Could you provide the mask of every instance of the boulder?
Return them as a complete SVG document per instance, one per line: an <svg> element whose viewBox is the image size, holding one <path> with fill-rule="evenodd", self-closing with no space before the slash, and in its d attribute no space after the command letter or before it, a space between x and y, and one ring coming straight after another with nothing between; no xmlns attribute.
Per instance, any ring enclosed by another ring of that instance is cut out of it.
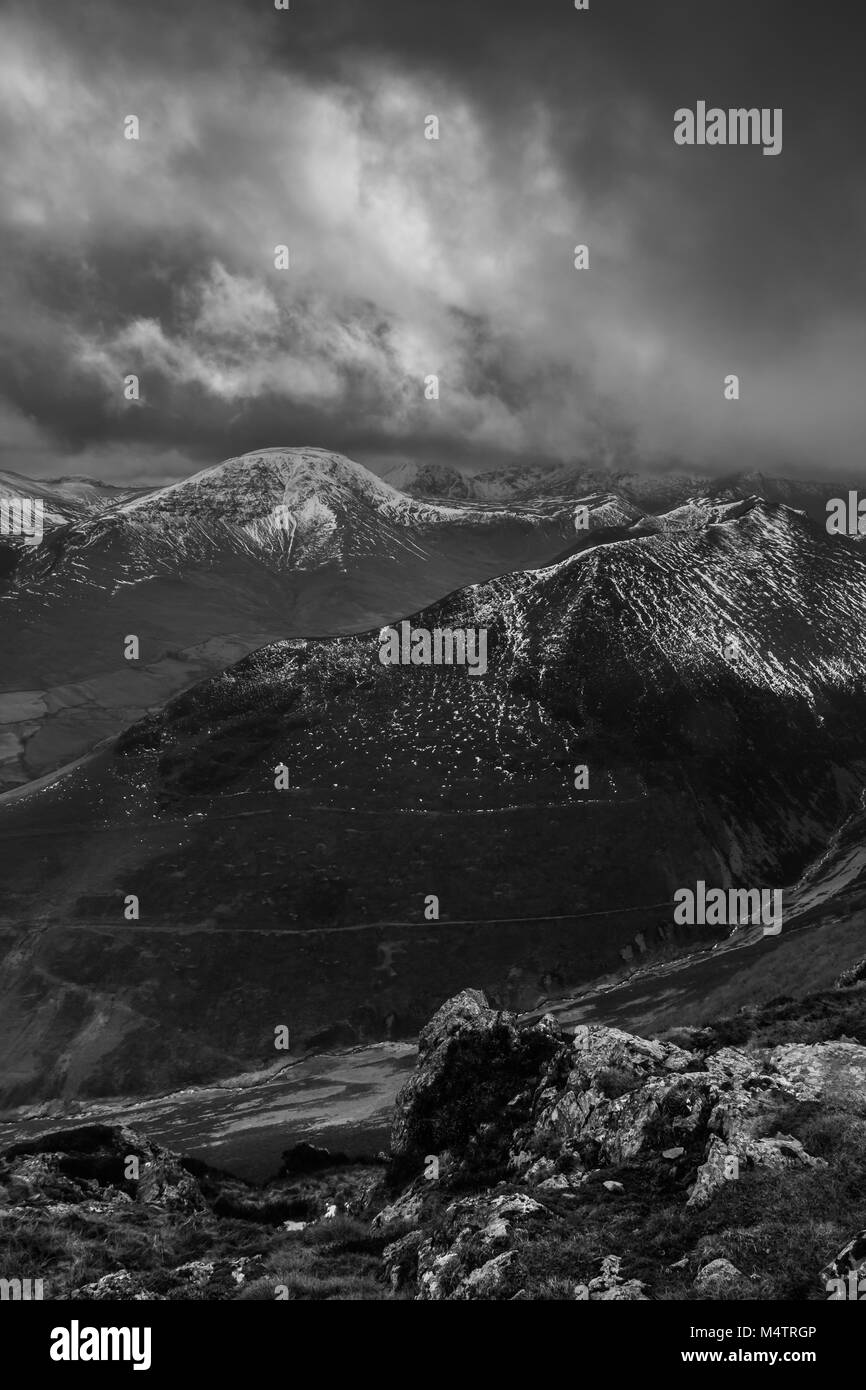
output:
<svg viewBox="0 0 866 1390"><path fill-rule="evenodd" d="M618 1030L594 1025L578 1028L570 1057L572 1065L558 1086L543 1086L537 1097L532 1118L532 1133L522 1146L530 1149L555 1139L582 1162L590 1160L613 1167L630 1161L641 1153L671 1146L671 1141L691 1135L704 1126L712 1106L708 1074L684 1069L694 1060L679 1047L632 1037Z"/></svg>
<svg viewBox="0 0 866 1390"><path fill-rule="evenodd" d="M744 1277L739 1269L728 1260L724 1258L716 1258L703 1267L698 1273L694 1281L694 1287L699 1290L718 1292L731 1287Z"/></svg>
<svg viewBox="0 0 866 1390"><path fill-rule="evenodd" d="M662 1070L673 1071L688 1071L695 1060L693 1055L674 1044L641 1038L606 1025L580 1025L574 1029L572 1045L576 1073L596 1077L599 1072L611 1069L627 1073L639 1081Z"/></svg>

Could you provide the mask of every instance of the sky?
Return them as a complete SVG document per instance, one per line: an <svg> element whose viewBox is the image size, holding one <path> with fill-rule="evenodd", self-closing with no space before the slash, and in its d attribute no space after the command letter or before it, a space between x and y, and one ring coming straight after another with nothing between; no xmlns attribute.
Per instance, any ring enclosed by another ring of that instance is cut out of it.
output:
<svg viewBox="0 0 866 1390"><path fill-rule="evenodd" d="M69 473L153 486L261 446L313 445L339 451L381 470L409 459L474 469L550 462L725 472L748 468L816 476L857 473L866 423L866 87L851 5L840 0L591 0L585 12L562 0L293 0L284 12L269 0L11 0L0 14L0 468L44 478ZM773 158L752 147L676 145L675 111L697 106L782 108L783 150ZM139 376L140 400L124 399L124 378ZM724 399L727 375L739 376L739 400ZM140 139L124 139L126 116L138 116ZM589 267L574 269L575 245L589 247ZM274 267L275 246L289 247L289 269ZM424 138L429 115L439 119L438 141ZM439 377L439 399L424 395L429 376Z"/></svg>

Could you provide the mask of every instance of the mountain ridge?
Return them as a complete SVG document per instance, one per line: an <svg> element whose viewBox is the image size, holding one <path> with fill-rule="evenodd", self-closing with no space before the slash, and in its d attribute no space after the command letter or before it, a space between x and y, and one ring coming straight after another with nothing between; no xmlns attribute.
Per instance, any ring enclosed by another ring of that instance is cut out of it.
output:
<svg viewBox="0 0 866 1390"><path fill-rule="evenodd" d="M610 972L635 952L671 945L673 892L691 883L789 888L825 849L827 838L858 810L866 781L863 627L866 559L861 547L784 506L755 501L723 506L704 524L594 541L555 564L474 583L407 615L414 627L487 627L489 669L482 679L452 667L382 666L378 626L358 634L271 643L182 694L56 784L0 807L0 836L15 847L17 872L0 924L9 942L0 1047L16 1097L136 1090L145 1075L164 1086L263 1065L274 1037L261 1021L289 1014L299 1046L406 1036L469 974L510 1007L524 1007ZM96 1047L90 991L95 981L113 997ZM129 893L141 901L141 921L125 923L121 906ZM708 948L731 928L688 928ZM68 1061L55 1063L58 1027ZM574 780L578 765L589 769L588 785ZM274 782L281 765L288 774L285 791ZM424 917L432 893L439 917Z"/></svg>

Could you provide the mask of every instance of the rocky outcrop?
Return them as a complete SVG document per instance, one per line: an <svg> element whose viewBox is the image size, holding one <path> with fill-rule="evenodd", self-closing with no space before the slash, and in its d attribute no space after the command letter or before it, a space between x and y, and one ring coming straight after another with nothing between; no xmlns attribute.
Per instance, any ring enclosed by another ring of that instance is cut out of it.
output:
<svg viewBox="0 0 866 1390"><path fill-rule="evenodd" d="M93 1124L25 1139L0 1153L0 1229L12 1231L22 1253L21 1278L45 1279L48 1298L94 1300L331 1298L338 1296L453 1301L628 1301L733 1298L859 1298L866 1289L866 1240L857 1206L859 1160L866 1123L866 1048L843 1037L819 1043L718 1046L723 1029L680 1030L674 1039L645 1039L602 1025L583 1025L566 1034L550 1016L530 1024L490 1006L483 995L469 990L444 1006L424 1031L418 1069L400 1095L395 1124L396 1162L352 1162L305 1144L288 1151L283 1172L261 1187L165 1149L126 1127ZM68 1239L77 1259L56 1258Z"/></svg>
<svg viewBox="0 0 866 1390"><path fill-rule="evenodd" d="M866 978L866 955L852 966L840 974L835 981L835 989L842 989L850 987Z"/></svg>
<svg viewBox="0 0 866 1390"><path fill-rule="evenodd" d="M399 1161L418 1167L433 1154L444 1177L453 1184L486 1167L538 1184L598 1167L619 1165L643 1156L693 1163L695 1178L691 1201L707 1201L726 1176L736 1176L739 1166L818 1165L793 1136L773 1130L774 1117L793 1101L862 1092L866 1074L866 1048L849 1042L785 1046L754 1054L727 1047L703 1056L672 1043L639 1038L603 1025L581 1025L567 1038L549 1015L530 1028L520 1029L516 1017L491 1009L479 991L466 991L444 1005L422 1033L417 1070L398 1097L392 1148ZM556 1164L544 1154L556 1149Z"/></svg>
<svg viewBox="0 0 866 1390"><path fill-rule="evenodd" d="M844 1040L763 1048L687 1048L670 1041L643 1039L603 1025L580 1025L568 1037L550 1015L525 1028L516 1017L491 1008L479 991L465 991L442 1007L422 1033L417 1070L398 1097L393 1136L398 1173L413 1180L375 1219L381 1227L401 1220L415 1229L387 1248L386 1270L394 1288L413 1287L419 1299L519 1298L527 1277L527 1254L548 1219L591 1190L610 1202L627 1200L631 1181L665 1183L687 1209L707 1206L726 1184L752 1168L816 1170L828 1165L781 1125L784 1115L806 1102L860 1105L866 1092L866 1048ZM645 1298L642 1281L617 1276L607 1287L587 1281L585 1297ZM695 1288L720 1287L741 1276L729 1262L715 1260L700 1272ZM480 1194L447 1196L484 1187Z"/></svg>
<svg viewBox="0 0 866 1390"><path fill-rule="evenodd" d="M76 1204L112 1204L133 1201L154 1205L169 1213L203 1211L207 1204L198 1184L178 1155L123 1126L95 1124L40 1135L11 1146L0 1157L0 1180L10 1204L46 1205L51 1203Z"/></svg>
<svg viewBox="0 0 866 1390"><path fill-rule="evenodd" d="M420 1033L418 1066L398 1096L392 1135L392 1155L401 1168L419 1167L428 1155L439 1155L440 1163L453 1153L463 1170L479 1173L497 1167L507 1156L510 1125L502 1125L502 1110L506 1106L514 1123L528 1114L530 1089L541 1069L553 1059L562 1044L558 1028L548 1018L523 1031L517 1027L516 1016L491 1009L481 991L467 989L443 1005Z"/></svg>
<svg viewBox="0 0 866 1390"><path fill-rule="evenodd" d="M124 1270L107 1274L72 1291L69 1298L91 1301L161 1301L187 1298L224 1301L234 1296L242 1287L266 1274L265 1264L260 1258L245 1256L233 1259L195 1260L163 1272L156 1276L136 1273ZM153 1289L153 1282L172 1289L170 1294Z"/></svg>

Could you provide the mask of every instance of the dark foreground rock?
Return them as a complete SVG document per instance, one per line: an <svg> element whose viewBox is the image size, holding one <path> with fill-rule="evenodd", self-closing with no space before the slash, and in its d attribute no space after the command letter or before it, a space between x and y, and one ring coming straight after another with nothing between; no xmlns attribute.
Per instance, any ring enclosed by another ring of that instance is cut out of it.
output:
<svg viewBox="0 0 866 1390"><path fill-rule="evenodd" d="M392 1155L401 1169L412 1169L428 1155L450 1150L466 1170L481 1173L496 1168L506 1156L509 1126L502 1123L501 1110L508 1105L512 1121L528 1118L529 1089L562 1044L559 1030L546 1019L534 1027L519 1031L515 1016L490 1009L482 992L468 989L445 1003L420 1033L418 1065L398 1098L392 1134Z"/></svg>
<svg viewBox="0 0 866 1390"><path fill-rule="evenodd" d="M158 1204L162 1210L189 1213L205 1210L207 1204L197 1181L186 1168L178 1154L152 1143L127 1127L94 1124L63 1131L50 1132L11 1146L0 1158L0 1180L10 1204L23 1201L35 1204L109 1204L127 1201Z"/></svg>
<svg viewBox="0 0 866 1390"><path fill-rule="evenodd" d="M349 1164L351 1160L344 1152L331 1152L328 1148L302 1142L283 1152L280 1175L318 1172Z"/></svg>

